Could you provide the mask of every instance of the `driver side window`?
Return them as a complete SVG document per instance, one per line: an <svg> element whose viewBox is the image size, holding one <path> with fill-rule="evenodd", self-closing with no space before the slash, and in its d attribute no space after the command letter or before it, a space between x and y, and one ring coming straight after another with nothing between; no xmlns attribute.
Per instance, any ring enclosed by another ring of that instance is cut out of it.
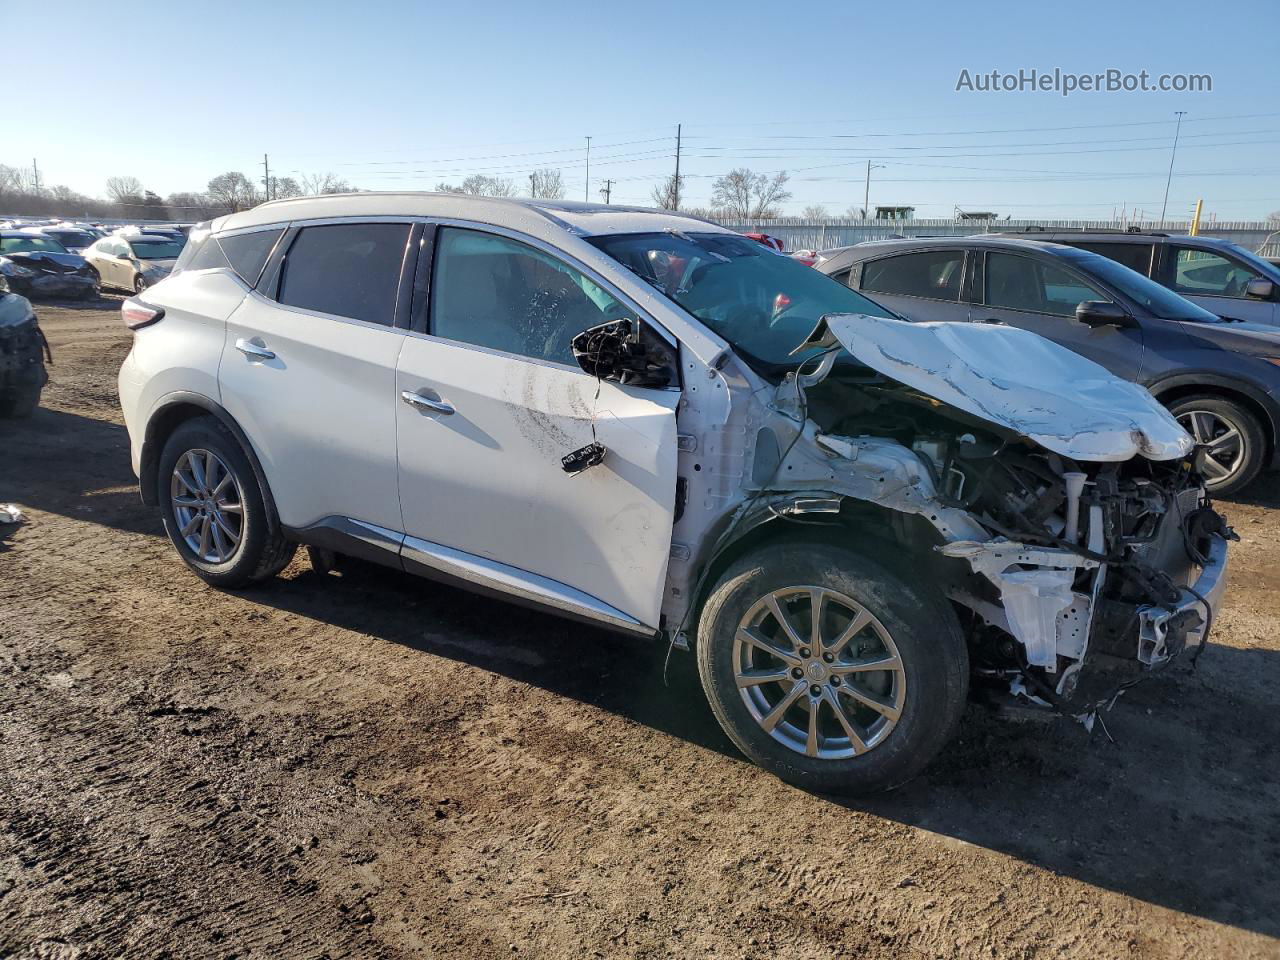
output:
<svg viewBox="0 0 1280 960"><path fill-rule="evenodd" d="M460 228L443 227L438 234L431 287L430 332L436 336L532 358L577 366L570 345L573 337L592 326L635 314L578 270L533 247L504 237Z"/></svg>
<svg viewBox="0 0 1280 960"><path fill-rule="evenodd" d="M1180 294L1192 295L1243 298L1249 281L1258 277L1257 273L1234 261L1205 250L1181 247L1173 249L1173 289Z"/></svg>

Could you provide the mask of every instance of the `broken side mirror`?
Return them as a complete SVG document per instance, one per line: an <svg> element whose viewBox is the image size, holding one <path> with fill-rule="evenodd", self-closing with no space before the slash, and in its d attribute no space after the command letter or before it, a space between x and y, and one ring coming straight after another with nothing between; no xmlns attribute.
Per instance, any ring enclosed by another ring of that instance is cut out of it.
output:
<svg viewBox="0 0 1280 960"><path fill-rule="evenodd" d="M1109 301L1083 301L1076 308L1075 316L1077 321L1091 327L1113 326L1120 327L1133 326L1132 316L1120 305Z"/></svg>
<svg viewBox="0 0 1280 960"><path fill-rule="evenodd" d="M642 324L627 317L591 327L574 337L570 344L575 358L585 372L600 379L627 385L661 388L675 384L678 359L675 348Z"/></svg>
<svg viewBox="0 0 1280 960"><path fill-rule="evenodd" d="M1271 280L1263 278L1255 278L1247 282L1245 289L1245 296L1250 299L1269 301L1274 299L1275 285Z"/></svg>

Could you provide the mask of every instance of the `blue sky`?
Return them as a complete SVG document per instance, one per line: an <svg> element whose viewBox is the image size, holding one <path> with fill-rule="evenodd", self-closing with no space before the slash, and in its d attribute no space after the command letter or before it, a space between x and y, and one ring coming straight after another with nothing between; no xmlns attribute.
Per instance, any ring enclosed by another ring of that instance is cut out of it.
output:
<svg viewBox="0 0 1280 960"><path fill-rule="evenodd" d="M508 177L522 187L534 167L560 167L572 198L583 197L585 136L592 136L591 197L611 177L614 202L648 202L649 191L673 166L675 124L683 123L685 194L693 204L707 204L715 175L735 166L791 173L789 214L818 203L835 213L862 202L866 161L875 161L870 202L914 204L923 216L950 216L954 206L1022 216L1108 217L1123 205L1159 215L1176 110L1186 110L1169 204L1170 217L1184 215L1199 196L1219 219L1254 218L1280 208L1280 6L1267 2L921 4L917 3L647 2L431 3L403 0L162 3L10 3L0 20L11 65L28 71L0 122L0 163L23 166L38 157L43 181L101 196L107 176L133 174L158 193L201 189L210 177L230 169L260 177L264 151L279 175L330 171L365 189L423 189L476 172ZM973 73L1056 68L1076 72L1209 73L1212 93L957 93L961 68Z"/></svg>

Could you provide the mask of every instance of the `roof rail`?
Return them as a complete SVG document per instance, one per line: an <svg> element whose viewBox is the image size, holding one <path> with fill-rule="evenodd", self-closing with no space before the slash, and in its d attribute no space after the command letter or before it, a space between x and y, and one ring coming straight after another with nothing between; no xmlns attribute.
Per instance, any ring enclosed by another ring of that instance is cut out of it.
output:
<svg viewBox="0 0 1280 960"><path fill-rule="evenodd" d="M1031 233L1061 233L1065 234L1076 233L1100 234L1135 235L1159 237L1165 237L1169 236L1168 232L1149 230L1144 230L1134 225L1123 229L1117 228L1059 227L1047 227L1039 225L1033 225L1018 230L998 231L1004 235L1023 235Z"/></svg>

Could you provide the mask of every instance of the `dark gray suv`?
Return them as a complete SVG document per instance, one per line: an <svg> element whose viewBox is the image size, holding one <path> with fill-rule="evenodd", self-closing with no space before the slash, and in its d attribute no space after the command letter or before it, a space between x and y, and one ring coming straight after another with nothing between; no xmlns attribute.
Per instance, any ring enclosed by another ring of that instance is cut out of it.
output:
<svg viewBox="0 0 1280 960"><path fill-rule="evenodd" d="M1120 376L1143 385L1164 403L1201 445L1201 470L1214 494L1228 495L1243 489L1264 467L1275 466L1280 424L1280 331L1257 324L1224 320L1114 260L1070 246L1008 237L989 236L868 242L830 253L816 268L909 319L920 321L999 322L1036 332L1095 361Z"/></svg>
<svg viewBox="0 0 1280 960"><path fill-rule="evenodd" d="M1128 266L1211 312L1223 317L1280 327L1280 266L1230 241L1212 237L1133 232L1061 230L1046 228L1002 235L1059 243L1100 254Z"/></svg>

